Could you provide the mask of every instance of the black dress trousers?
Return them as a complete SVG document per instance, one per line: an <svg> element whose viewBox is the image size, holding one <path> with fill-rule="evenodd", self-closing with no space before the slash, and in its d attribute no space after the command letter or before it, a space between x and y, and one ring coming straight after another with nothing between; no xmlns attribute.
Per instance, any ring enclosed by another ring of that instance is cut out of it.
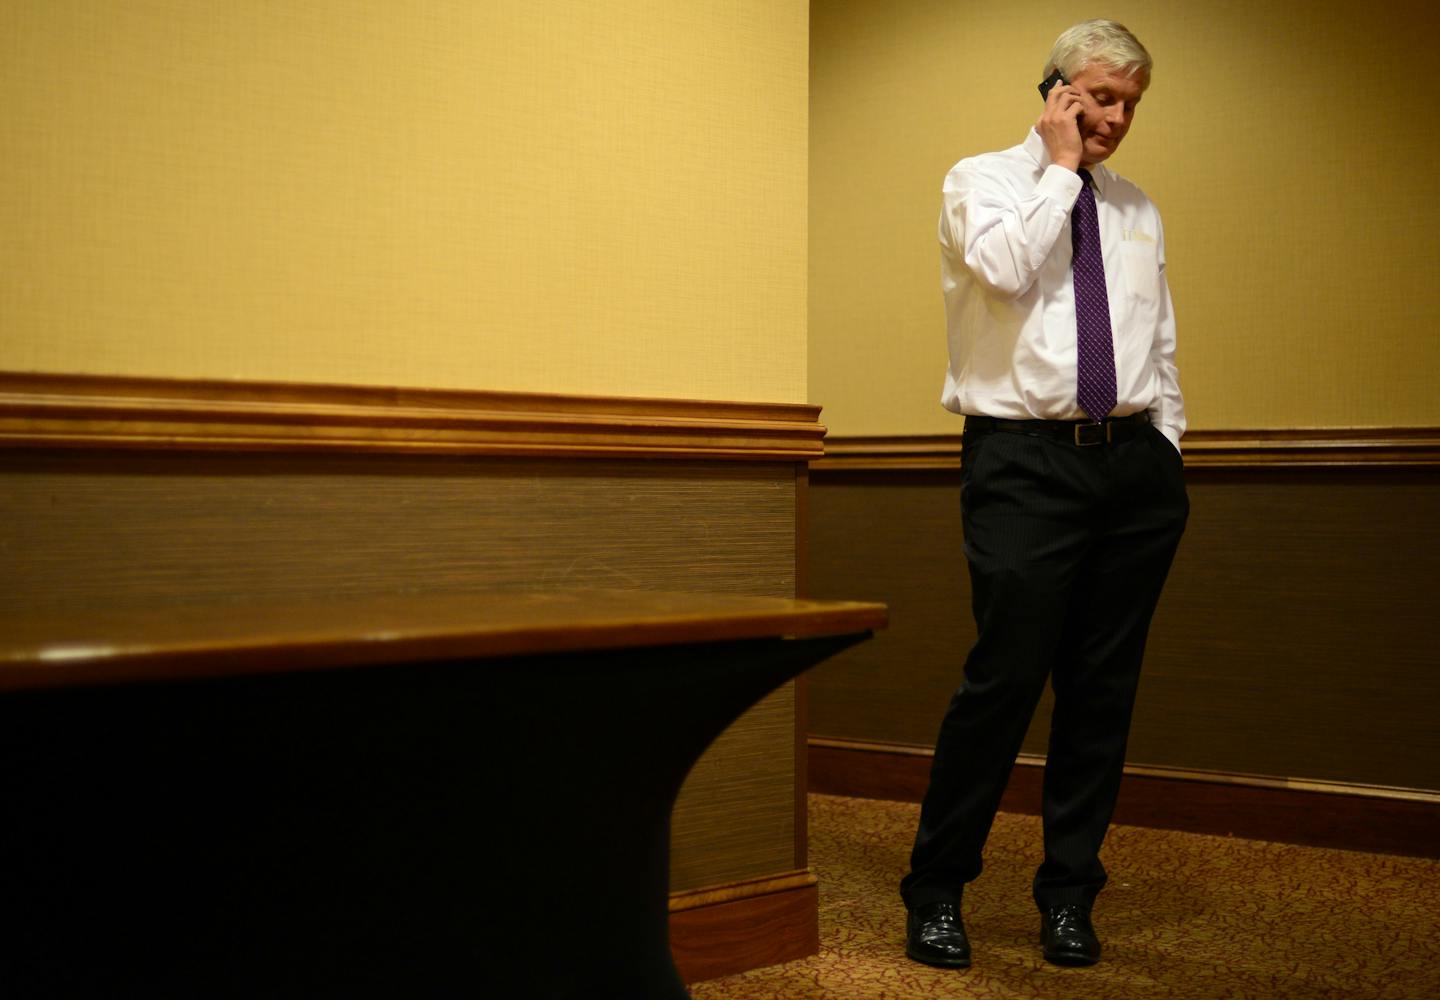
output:
<svg viewBox="0 0 1440 1000"><path fill-rule="evenodd" d="M1098 854L1116 802L1148 627L1187 519L1189 507L1180 455L1156 427L1144 423L1120 442L1084 446L1050 435L967 428L964 438L962 482L963 527L978 636L941 726L929 785L902 895L910 908L938 899L959 900L964 885L982 872L981 854L1017 754L1048 677L1055 694L1043 796L1044 858L1034 880L1034 896L1041 909L1067 902L1092 903L1107 878Z"/></svg>

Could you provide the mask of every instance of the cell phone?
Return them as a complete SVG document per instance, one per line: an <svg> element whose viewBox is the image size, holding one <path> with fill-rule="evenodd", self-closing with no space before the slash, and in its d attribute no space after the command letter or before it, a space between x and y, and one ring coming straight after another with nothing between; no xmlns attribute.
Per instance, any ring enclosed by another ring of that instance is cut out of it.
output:
<svg viewBox="0 0 1440 1000"><path fill-rule="evenodd" d="M1068 85L1069 81L1064 75L1058 67L1037 86L1042 100L1047 99L1050 91L1055 85L1060 84Z"/></svg>

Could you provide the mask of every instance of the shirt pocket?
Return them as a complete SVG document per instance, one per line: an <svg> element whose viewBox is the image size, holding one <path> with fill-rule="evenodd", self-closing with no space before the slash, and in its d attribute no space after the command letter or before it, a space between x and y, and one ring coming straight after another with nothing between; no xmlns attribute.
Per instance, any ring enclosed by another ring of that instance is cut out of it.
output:
<svg viewBox="0 0 1440 1000"><path fill-rule="evenodd" d="M1154 303L1158 301L1160 289L1158 257L1156 243L1147 239L1125 239L1121 245L1121 257L1128 290L1138 299L1147 303Z"/></svg>

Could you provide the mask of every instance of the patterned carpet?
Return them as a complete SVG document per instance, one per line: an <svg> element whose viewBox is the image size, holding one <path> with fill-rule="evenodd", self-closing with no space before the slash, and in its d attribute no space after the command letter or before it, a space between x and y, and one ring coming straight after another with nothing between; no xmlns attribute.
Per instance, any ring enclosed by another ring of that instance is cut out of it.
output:
<svg viewBox="0 0 1440 1000"><path fill-rule="evenodd" d="M817 957L692 986L694 1000L781 1000L785 998L1065 998L1069 1000L1240 1000L1431 1000L1440 996L1440 862L1127 827L1112 828L1103 854L1112 879L1095 908L1095 923L1106 952L1101 965L1086 969L1061 969L1044 963L1037 948L1038 922L1028 891L1041 837L1038 817L1000 814L987 848L985 874L967 889L964 914L974 953L972 969L935 970L904 958L904 912L896 892L919 811L916 805L811 795L811 860L821 880L820 925L822 951Z"/></svg>

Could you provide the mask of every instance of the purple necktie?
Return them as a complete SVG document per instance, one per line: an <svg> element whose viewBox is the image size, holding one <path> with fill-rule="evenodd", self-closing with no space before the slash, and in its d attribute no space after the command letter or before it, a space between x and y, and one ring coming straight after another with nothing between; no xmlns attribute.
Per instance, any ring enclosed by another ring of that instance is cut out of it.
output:
<svg viewBox="0 0 1440 1000"><path fill-rule="evenodd" d="M1079 173L1084 183L1072 211L1073 276L1077 326L1077 398L1081 407L1094 422L1104 419L1116 404L1116 376L1110 316L1099 233L1096 203L1091 187L1093 182L1089 170L1081 169Z"/></svg>

